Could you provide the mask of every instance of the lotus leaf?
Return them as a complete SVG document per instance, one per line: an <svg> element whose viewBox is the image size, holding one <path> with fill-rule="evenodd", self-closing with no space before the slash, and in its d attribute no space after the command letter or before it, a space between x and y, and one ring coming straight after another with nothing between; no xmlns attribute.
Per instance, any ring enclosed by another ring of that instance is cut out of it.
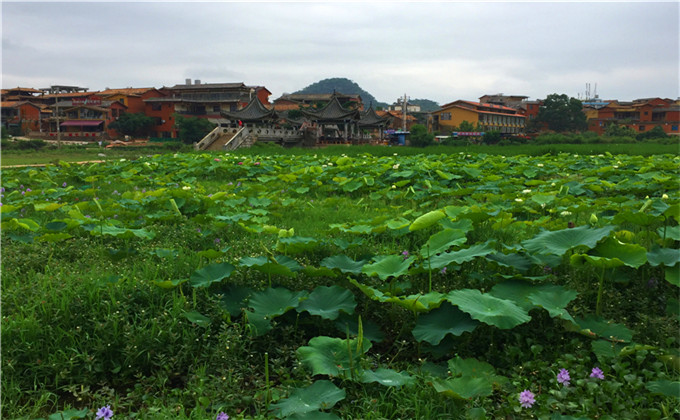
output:
<svg viewBox="0 0 680 420"><path fill-rule="evenodd" d="M478 257L482 257L494 252L492 245L492 242L487 242L483 244L477 244L467 248L459 250L460 251L447 252L434 256L430 258L429 264L425 263L425 268L440 269L453 263L458 264L472 260Z"/></svg>
<svg viewBox="0 0 680 420"><path fill-rule="evenodd" d="M635 268L639 267L647 262L647 252L645 248L639 245L624 243L613 237L609 237L596 245L591 252L597 256L613 259L615 258L621 261L626 265Z"/></svg>
<svg viewBox="0 0 680 420"><path fill-rule="evenodd" d="M593 352L596 356L602 363L606 363L611 359L618 356L624 347L622 344L608 341L606 340L599 339L592 342L591 347Z"/></svg>
<svg viewBox="0 0 680 420"><path fill-rule="evenodd" d="M446 302L438 308L433 310L430 313L419 316L415 327L411 332L418 342L425 341L433 345L438 345L447 334L451 334L455 336L459 336L466 332L471 332L476 328L479 322L471 318L467 313L461 311L456 307Z"/></svg>
<svg viewBox="0 0 680 420"><path fill-rule="evenodd" d="M468 313L471 317L487 324L495 326L502 329L509 329L526 322L532 319L526 311L511 301L497 298L489 294L482 294L479 290L473 289L464 289L450 292L447 296L447 300L453 304L458 306L461 310Z"/></svg>
<svg viewBox="0 0 680 420"><path fill-rule="evenodd" d="M210 318L207 317L196 311L191 311L189 312L185 312L185 316L190 322L194 323L199 326L203 327L207 327L209 326L211 322Z"/></svg>
<svg viewBox="0 0 680 420"><path fill-rule="evenodd" d="M676 399L680 399L680 381L658 380L656 381L650 381L645 385L648 390L653 393L676 398Z"/></svg>
<svg viewBox="0 0 680 420"><path fill-rule="evenodd" d="M288 420L342 420L337 415L331 412L311 411L306 413L300 414L294 414L285 418Z"/></svg>
<svg viewBox="0 0 680 420"><path fill-rule="evenodd" d="M329 287L323 286L319 286L310 293L308 298L301 302L297 309L298 312L307 311L312 315L316 315L326 319L335 320L339 315L340 311L350 314L354 313L354 309L356 306L356 302L352 293L348 290L339 286L334 285Z"/></svg>
<svg viewBox="0 0 680 420"><path fill-rule="evenodd" d="M282 315L289 310L297 308L300 302L300 300L307 297L307 291L300 291L294 292L284 288L268 288L263 291L254 293L250 298L248 306L253 309L255 313L263 315L271 318Z"/></svg>
<svg viewBox="0 0 680 420"><path fill-rule="evenodd" d="M344 273L358 274L362 272L363 267L366 262L365 260L355 261L349 257L345 255L336 255L334 256L325 258L321 261L320 265L331 269L337 269Z"/></svg>
<svg viewBox="0 0 680 420"><path fill-rule="evenodd" d="M421 249L420 253L423 258L427 258L447 250L451 247L461 245L467 241L466 231L455 229L445 229L432 235Z"/></svg>
<svg viewBox="0 0 680 420"><path fill-rule="evenodd" d="M672 267L676 265L680 260L680 249L668 248L655 248L647 253L647 258L651 266L663 265L667 267Z"/></svg>
<svg viewBox="0 0 680 420"><path fill-rule="evenodd" d="M52 414L48 417L48 420L64 420L79 419L87 417L89 410L85 408L81 410L74 409L70 409L62 411Z"/></svg>
<svg viewBox="0 0 680 420"><path fill-rule="evenodd" d="M154 284L164 289L170 289L176 287L181 284L187 281L187 279L173 279L175 280L154 281Z"/></svg>
<svg viewBox="0 0 680 420"><path fill-rule="evenodd" d="M665 280L674 285L680 287L680 265L677 265L679 266L665 268Z"/></svg>
<svg viewBox="0 0 680 420"><path fill-rule="evenodd" d="M632 331L623 325L608 321L600 317L590 315L582 319L576 318L577 325L582 329L593 333L607 340L619 342L630 342L632 339Z"/></svg>
<svg viewBox="0 0 680 420"><path fill-rule="evenodd" d="M549 312L551 317L558 317L574 323L576 322L567 311L566 306L577 297L578 293L572 290L567 289L559 285L543 285L540 289L533 292L528 295L529 301L535 305L541 307Z"/></svg>
<svg viewBox="0 0 680 420"><path fill-rule="evenodd" d="M395 386L412 385L416 379L405 372L398 372L391 369L379 368L375 371L365 370L361 376L361 382L368 383L376 382L385 386Z"/></svg>
<svg viewBox="0 0 680 420"><path fill-rule="evenodd" d="M592 228L585 226L554 231L543 231L531 239L523 242L523 246L532 254L552 254L561 256L571 249L578 247L585 247L589 249L595 247L598 242L609 235L613 231L615 227L610 225L602 228Z"/></svg>
<svg viewBox="0 0 680 420"><path fill-rule="evenodd" d="M381 280L385 280L390 277L398 277L407 273L411 263L416 259L413 257L404 258L402 255L392 255L386 256L376 257L376 263L363 265L362 272L370 276L374 276L377 275Z"/></svg>
<svg viewBox="0 0 680 420"><path fill-rule="evenodd" d="M409 227L409 231L414 231L424 229L434 225L441 219L445 218L446 214L441 210L434 210L420 216L416 219L413 222Z"/></svg>
<svg viewBox="0 0 680 420"><path fill-rule="evenodd" d="M194 287L207 287L214 283L219 282L225 278L229 277L235 268L234 266L228 263L215 263L217 264L212 264L195 271L191 276L189 282Z"/></svg>
<svg viewBox="0 0 680 420"><path fill-rule="evenodd" d="M40 236L36 236L34 239L39 242L58 242L62 241L66 239L72 238L72 235L71 235L67 233L47 233Z"/></svg>
<svg viewBox="0 0 680 420"><path fill-rule="evenodd" d="M497 253L486 255L487 259L496 263L502 266L514 268L521 272L525 272L529 270L533 265L532 260L525 256L521 254L517 253L511 253L507 254L496 252Z"/></svg>
<svg viewBox="0 0 680 420"><path fill-rule="evenodd" d="M272 410L276 413L279 418L285 418L292 415L309 413L323 409L331 408L338 402L342 400L346 397L346 392L327 380L318 380L310 386L306 388L298 388L293 390L289 397L271 405ZM300 417L305 419L317 417Z"/></svg>
<svg viewBox="0 0 680 420"><path fill-rule="evenodd" d="M301 346L296 352L299 359L303 364L311 369L313 375L319 375L342 376L347 377L352 366L358 368L361 355L370 349L372 343L367 340L363 340L361 349L358 349L358 339L343 339L324 336L318 336L310 339L308 346Z"/></svg>
<svg viewBox="0 0 680 420"><path fill-rule="evenodd" d="M294 236L292 237L283 237L279 239L276 248L277 251L289 254L296 254L313 251L318 247L319 242L314 238Z"/></svg>
<svg viewBox="0 0 680 420"><path fill-rule="evenodd" d="M488 396L493 393L493 384L489 379L482 377L468 377L464 376L445 380L441 379L435 379L431 382L436 391L450 397L463 400L467 400L472 398Z"/></svg>

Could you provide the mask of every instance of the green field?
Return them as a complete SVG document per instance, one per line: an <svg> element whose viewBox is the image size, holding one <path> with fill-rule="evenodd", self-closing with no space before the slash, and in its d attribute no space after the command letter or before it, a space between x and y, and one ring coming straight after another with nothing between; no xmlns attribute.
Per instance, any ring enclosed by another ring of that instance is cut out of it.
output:
<svg viewBox="0 0 680 420"><path fill-rule="evenodd" d="M224 412L232 418L343 419L429 419L536 418L659 419L680 417L680 273L680 199L678 146L648 145L643 153L636 145L468 146L459 148L335 147L315 150L259 148L229 153L138 153L91 164L63 163L2 170L2 418L94 418L98 409L109 405L116 418L163 419L214 419Z"/></svg>

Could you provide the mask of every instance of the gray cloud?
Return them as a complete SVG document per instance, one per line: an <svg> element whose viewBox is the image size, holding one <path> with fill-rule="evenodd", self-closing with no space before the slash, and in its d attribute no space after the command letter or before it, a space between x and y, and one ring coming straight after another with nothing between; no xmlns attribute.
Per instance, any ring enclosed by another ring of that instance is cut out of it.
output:
<svg viewBox="0 0 680 420"><path fill-rule="evenodd" d="M25 86L42 87L52 84L78 84L94 90L109 87L174 85L189 77L207 82L241 82L266 86L275 96L300 89L325 77L349 77L380 100L389 102L406 93L413 98L429 98L442 103L457 99L475 99L487 93L523 94L537 99L556 92L576 96L589 83L597 83L600 96L625 100L649 96L678 97L678 2L649 3L498 3L419 3L328 3L322 2L288 3L172 3L2 3L2 87Z"/></svg>

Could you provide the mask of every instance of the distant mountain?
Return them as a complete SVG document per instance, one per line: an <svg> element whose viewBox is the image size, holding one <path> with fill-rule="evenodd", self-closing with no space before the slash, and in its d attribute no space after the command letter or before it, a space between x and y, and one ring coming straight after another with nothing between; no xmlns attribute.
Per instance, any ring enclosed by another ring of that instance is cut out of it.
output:
<svg viewBox="0 0 680 420"><path fill-rule="evenodd" d="M361 88L358 84L351 80L346 78L331 78L327 79L324 79L308 86L301 90L293 93L298 94L323 94L335 92L345 94L359 94L366 108L372 104L374 109L378 107L387 107L389 104L377 101L375 97Z"/></svg>
<svg viewBox="0 0 680 420"><path fill-rule="evenodd" d="M434 101L426 99L411 99L410 98L409 103L413 104L418 105L421 107L421 112L429 112L434 111L439 109L440 107L438 103Z"/></svg>

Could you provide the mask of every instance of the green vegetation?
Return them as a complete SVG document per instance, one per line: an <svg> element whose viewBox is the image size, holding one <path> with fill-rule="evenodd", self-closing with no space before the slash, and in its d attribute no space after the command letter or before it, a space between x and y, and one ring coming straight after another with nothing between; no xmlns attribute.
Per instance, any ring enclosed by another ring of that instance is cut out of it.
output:
<svg viewBox="0 0 680 420"><path fill-rule="evenodd" d="M154 122L153 118L147 116L143 113L123 113L118 119L109 125L109 128L113 129L119 132L120 134L138 137L145 137L150 135Z"/></svg>
<svg viewBox="0 0 680 420"><path fill-rule="evenodd" d="M216 125L204 118L190 117L185 117L178 114L175 114L176 123L179 128L178 138L185 144L192 144L198 142L215 128Z"/></svg>
<svg viewBox="0 0 680 420"><path fill-rule="evenodd" d="M575 98L570 98L565 94L549 94L541 106L540 106L538 114L535 120L538 123L545 123L549 129L557 132L582 131L587 129L586 117L582 110L582 105L581 101Z"/></svg>
<svg viewBox="0 0 680 420"><path fill-rule="evenodd" d="M298 91L294 92L296 94L330 94L335 92L347 95L350 94L357 94L361 96L363 102L367 108L372 104L375 110L378 107L385 107L389 104L378 102L373 95L364 90L355 82L346 78L327 78L314 83Z"/></svg>
<svg viewBox="0 0 680 420"><path fill-rule="evenodd" d="M59 164L36 168L2 169L2 418L93 418L100 407L110 406L115 418L164 419L215 419L221 411L233 418L341 419L424 418L674 418L680 415L679 310L680 227L677 154L655 155L553 153L536 156L478 152L434 153L448 148L338 147L311 151L258 148L230 153L157 154L88 165ZM514 146L479 146L478 150L511 150ZM582 149L601 145L563 145Z"/></svg>

